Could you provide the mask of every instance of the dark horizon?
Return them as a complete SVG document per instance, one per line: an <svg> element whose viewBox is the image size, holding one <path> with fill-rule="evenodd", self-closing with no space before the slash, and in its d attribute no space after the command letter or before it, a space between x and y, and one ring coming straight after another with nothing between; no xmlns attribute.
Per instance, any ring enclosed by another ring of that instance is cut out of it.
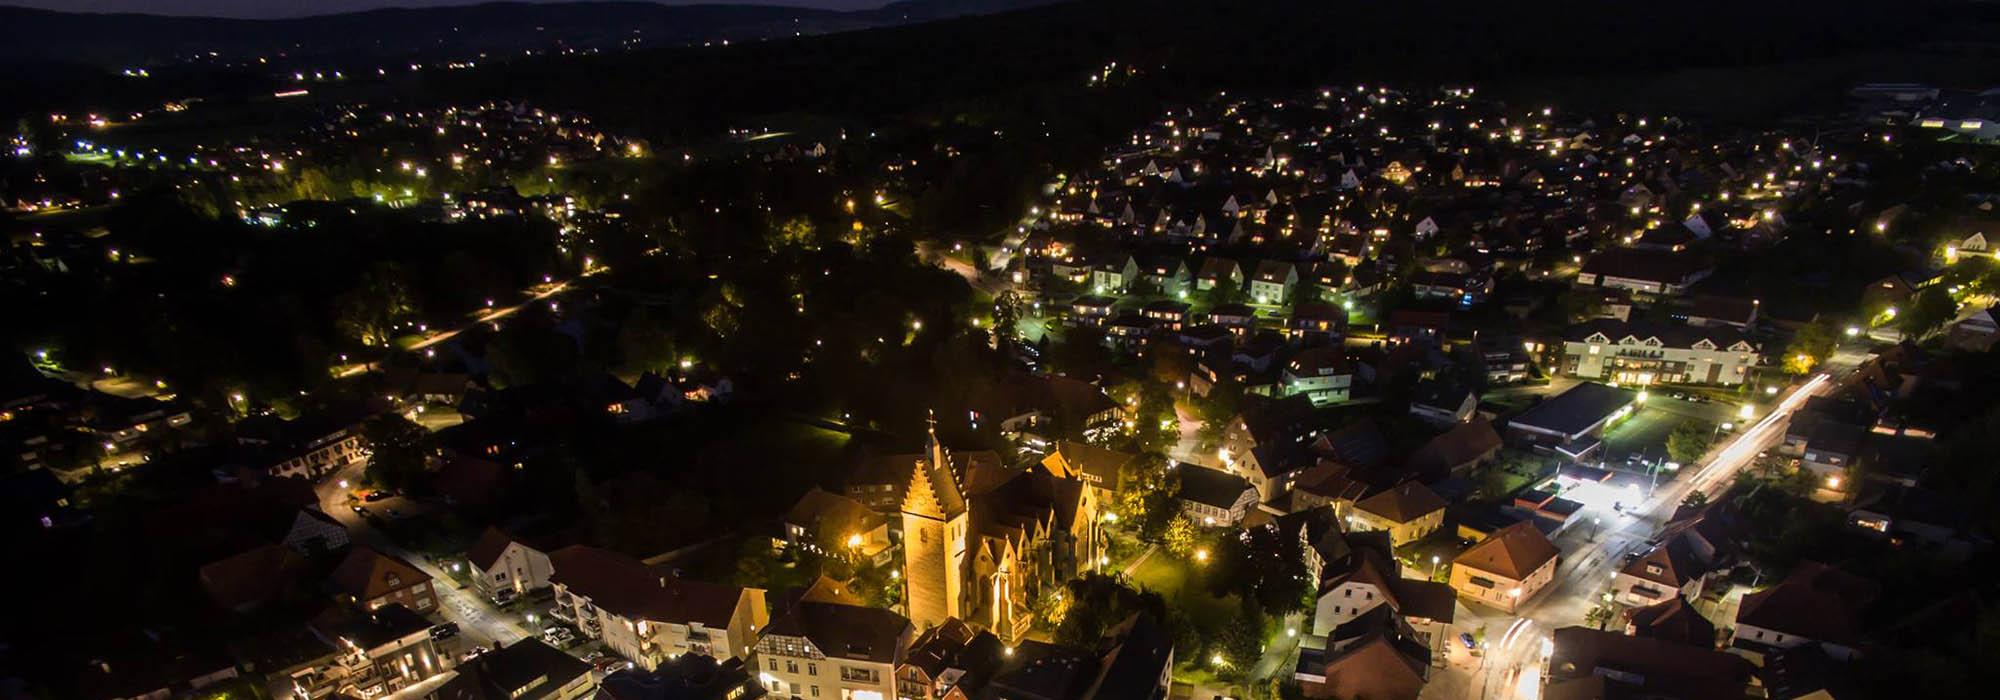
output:
<svg viewBox="0 0 2000 700"><path fill-rule="evenodd" d="M347 13L390 8L434 8L477 5L498 2L519 2L539 4L564 4L589 0L5 0L0 7L18 7L76 13L126 13L186 17L209 17L251 19L283 19ZM889 3L884 0L632 0L663 5L759 5L800 7L829 10L863 10L877 8Z"/></svg>

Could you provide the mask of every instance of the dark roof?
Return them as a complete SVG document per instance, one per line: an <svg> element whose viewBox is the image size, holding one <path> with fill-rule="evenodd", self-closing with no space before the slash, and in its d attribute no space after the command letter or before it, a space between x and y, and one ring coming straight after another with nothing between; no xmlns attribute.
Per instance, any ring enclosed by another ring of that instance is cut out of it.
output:
<svg viewBox="0 0 2000 700"><path fill-rule="evenodd" d="M1399 613L1404 616L1426 619L1447 624L1454 620L1456 605L1456 593L1447 583L1400 577L1388 581L1389 589L1387 594L1400 604Z"/></svg>
<svg viewBox="0 0 2000 700"><path fill-rule="evenodd" d="M1454 413L1473 394L1470 389L1458 383L1439 380L1421 380L1414 388L1411 403L1418 406L1431 407Z"/></svg>
<svg viewBox="0 0 2000 700"><path fill-rule="evenodd" d="M902 640L912 630L909 621L902 616L884 609L831 603L801 602L786 614L772 621L764 631L765 635L804 637L829 658L862 660L879 663L899 664L903 657Z"/></svg>
<svg viewBox="0 0 2000 700"><path fill-rule="evenodd" d="M332 581L339 590L364 602L430 581L430 576L401 559L384 554L365 546L356 546L332 573Z"/></svg>
<svg viewBox="0 0 2000 700"><path fill-rule="evenodd" d="M1803 561L1781 582L1770 588L1743 596L1735 622L1818 641L1852 646L1860 641L1860 614L1880 594L1880 586L1874 582L1817 562Z"/></svg>
<svg viewBox="0 0 2000 700"><path fill-rule="evenodd" d="M1728 326L1710 327L1621 321L1614 319L1599 319L1569 327L1565 334L1566 340L1582 343L1593 334L1601 333L1613 344L1628 336L1639 340L1658 339L1664 347L1689 348L1706 339L1718 349L1726 349L1740 342L1750 342L1742 331Z"/></svg>
<svg viewBox="0 0 2000 700"><path fill-rule="evenodd" d="M1459 424L1430 440L1413 453L1407 462L1415 471L1438 473L1451 471L1465 466L1488 455L1502 446L1502 440L1489 421L1482 418Z"/></svg>
<svg viewBox="0 0 2000 700"><path fill-rule="evenodd" d="M1705 648L1712 648L1716 641L1716 628L1681 596L1677 595L1667 601L1626 611L1626 619L1634 635L1657 638Z"/></svg>
<svg viewBox="0 0 2000 700"><path fill-rule="evenodd" d="M508 534L496 527L489 526L483 533L466 555L469 562L478 569L482 571L490 570L514 539Z"/></svg>
<svg viewBox="0 0 2000 700"><path fill-rule="evenodd" d="M1432 513L1442 511L1447 505L1445 501L1423 484L1413 481L1407 481L1356 502L1355 508L1397 523L1407 523Z"/></svg>
<svg viewBox="0 0 2000 700"><path fill-rule="evenodd" d="M1180 488L1177 495L1180 499L1227 510L1233 506L1250 487L1248 481L1242 477L1222 470L1183 464L1176 469Z"/></svg>
<svg viewBox="0 0 2000 700"><path fill-rule="evenodd" d="M681 654L665 660L652 672L630 669L616 671L602 679L593 700L757 700L768 696L764 688L746 669L742 659L732 658L719 662L711 656L700 654Z"/></svg>
<svg viewBox="0 0 2000 700"><path fill-rule="evenodd" d="M698 622L711 627L727 628L745 589L733 586L692 581L658 573L638 560L612 551L583 545L573 545L551 553L552 581L590 599L593 605L625 618L677 623Z"/></svg>
<svg viewBox="0 0 2000 700"><path fill-rule="evenodd" d="M1692 318L1705 318L1740 324L1749 324L1756 315L1759 307L1757 300L1730 297L1710 296L1705 295L1695 298L1686 315Z"/></svg>
<svg viewBox="0 0 2000 700"><path fill-rule="evenodd" d="M1553 635L1553 653L1548 663L1550 681L1564 681L1596 675L1606 675L1620 683L1642 686L1645 692L1604 697L1654 697L1696 699L1741 698L1754 679L1755 668L1746 659L1732 654L1655 638L1631 636L1577 626L1557 629Z"/></svg>
<svg viewBox="0 0 2000 700"><path fill-rule="evenodd" d="M1681 284L1705 267L1695 258L1689 254L1665 253L1625 248L1613 248L1593 256L1584 263L1582 273L1639 280L1658 283Z"/></svg>
<svg viewBox="0 0 2000 700"><path fill-rule="evenodd" d="M566 685L592 673L591 666L574 656L549 646L537 639L529 638L478 656L458 667L459 675L440 688L435 695L442 700L532 700L553 696Z"/></svg>
<svg viewBox="0 0 2000 700"><path fill-rule="evenodd" d="M1579 435L1620 409L1632 404L1637 396L1634 392L1594 382L1583 382L1554 397L1544 400L1513 419L1512 423L1535 427L1570 436Z"/></svg>
<svg viewBox="0 0 2000 700"><path fill-rule="evenodd" d="M1105 637L1113 644L1103 657L1099 675L1084 697L1094 700L1156 700L1165 694L1159 681L1167 669L1167 664L1173 652L1173 640L1149 614L1138 613L1106 631Z"/></svg>

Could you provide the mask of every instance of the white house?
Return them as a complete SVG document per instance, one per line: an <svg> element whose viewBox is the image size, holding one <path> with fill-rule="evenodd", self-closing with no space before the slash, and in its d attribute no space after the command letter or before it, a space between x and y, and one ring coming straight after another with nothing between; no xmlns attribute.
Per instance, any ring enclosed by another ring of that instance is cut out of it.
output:
<svg viewBox="0 0 2000 700"><path fill-rule="evenodd" d="M1564 374L1637 386L1666 383L1735 386L1749 381L1749 372L1761 361L1760 349L1739 330L1726 326L1656 326L1603 319L1572 327L1565 340L1561 369Z"/></svg>
<svg viewBox="0 0 2000 700"><path fill-rule="evenodd" d="M490 597L500 590L511 588L517 595L548 588L552 567L548 554L535 548L495 527L489 527L467 553L467 560L473 574L475 586L480 592Z"/></svg>

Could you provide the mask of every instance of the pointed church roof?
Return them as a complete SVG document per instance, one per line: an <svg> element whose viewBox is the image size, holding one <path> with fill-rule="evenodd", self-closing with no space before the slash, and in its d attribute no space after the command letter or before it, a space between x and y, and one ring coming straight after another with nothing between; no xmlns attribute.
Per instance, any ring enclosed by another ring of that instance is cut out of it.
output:
<svg viewBox="0 0 2000 700"><path fill-rule="evenodd" d="M934 416L930 424L929 437L924 455L914 463L913 473L903 505L903 511L941 519L956 517L966 512L966 505L959 474L953 470L950 457L937 438Z"/></svg>

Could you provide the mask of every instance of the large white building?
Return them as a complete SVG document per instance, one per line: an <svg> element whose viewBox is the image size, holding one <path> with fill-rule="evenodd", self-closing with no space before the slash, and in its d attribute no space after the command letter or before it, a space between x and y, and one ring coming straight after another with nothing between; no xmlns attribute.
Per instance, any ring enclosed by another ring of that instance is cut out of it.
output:
<svg viewBox="0 0 2000 700"><path fill-rule="evenodd" d="M1605 319L1573 327L1566 337L1561 367L1564 374L1634 386L1668 383L1734 386L1748 381L1751 370L1760 362L1759 346L1735 329L1727 327L1652 326Z"/></svg>

